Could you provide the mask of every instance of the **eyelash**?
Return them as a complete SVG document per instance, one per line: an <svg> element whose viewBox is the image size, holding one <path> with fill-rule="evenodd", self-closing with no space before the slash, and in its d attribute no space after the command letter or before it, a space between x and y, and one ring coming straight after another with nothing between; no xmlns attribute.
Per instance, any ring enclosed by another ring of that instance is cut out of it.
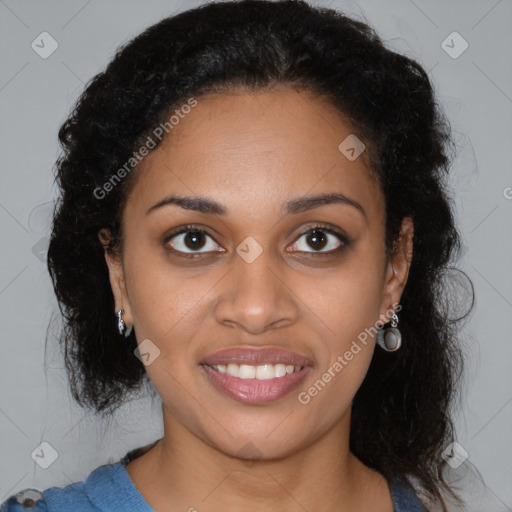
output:
<svg viewBox="0 0 512 512"><path fill-rule="evenodd" d="M338 231L321 224L318 224L309 228L298 236L297 240L313 231L318 230L336 237L342 244L341 246L333 250L322 252L314 251L305 253L309 254L314 254L320 256L329 256L341 252L342 250L350 245L350 240L345 235ZM175 237L181 234L192 232L197 232L206 235L215 241L213 237L205 230L193 224L188 224L169 234L165 237L164 242L165 246ZM182 257L193 258L197 258L197 255L206 254L211 251L202 253L200 252L194 252L188 253L174 249L169 249L174 253Z"/></svg>

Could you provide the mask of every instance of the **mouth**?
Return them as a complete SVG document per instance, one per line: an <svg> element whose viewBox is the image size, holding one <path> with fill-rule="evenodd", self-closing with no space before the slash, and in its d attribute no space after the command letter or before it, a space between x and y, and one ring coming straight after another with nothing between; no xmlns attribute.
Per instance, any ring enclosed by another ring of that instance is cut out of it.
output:
<svg viewBox="0 0 512 512"><path fill-rule="evenodd" d="M288 395L301 383L312 368L310 360L295 353L275 348L256 349L244 348L236 348L218 352L208 357L199 364L210 383L219 391L238 402L256 405L275 401Z"/></svg>

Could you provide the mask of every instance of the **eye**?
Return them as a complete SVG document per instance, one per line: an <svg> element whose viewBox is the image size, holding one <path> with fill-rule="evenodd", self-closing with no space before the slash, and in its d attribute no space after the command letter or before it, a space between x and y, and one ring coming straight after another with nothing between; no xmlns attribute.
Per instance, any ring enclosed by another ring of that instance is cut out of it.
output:
<svg viewBox="0 0 512 512"><path fill-rule="evenodd" d="M321 253L335 253L349 245L349 239L341 233L321 225L317 225L309 229L301 235L293 247L298 248L299 252ZM300 243L301 238L303 238L309 246ZM307 247L315 249L312 251L308 251ZM326 246L328 250L322 251ZM335 243L337 239L338 244Z"/></svg>
<svg viewBox="0 0 512 512"><path fill-rule="evenodd" d="M187 225L172 233L167 236L164 241L164 245L170 244L174 252L180 253L188 257L193 257L197 254L212 252L225 252L224 249L220 249L211 236L204 230L194 225ZM317 225L309 229L300 235L298 240L292 247L301 252L305 252L322 254L338 252L350 244L347 237L341 233L333 229L321 225ZM306 246L299 241L304 237L307 242L314 251L308 251ZM326 246L328 250L322 251ZM210 238L210 244L207 243ZM177 240L171 243L175 239Z"/></svg>
<svg viewBox="0 0 512 512"><path fill-rule="evenodd" d="M170 244L173 249L177 252L182 252L188 256L192 256L195 254L200 254L204 252L219 251L220 252L225 250L221 249L217 249L217 245L206 231L193 225L188 225L179 229L179 231L172 233L165 238L164 244ZM208 244L207 239L210 239L213 243ZM174 239L177 239L172 243L170 241Z"/></svg>

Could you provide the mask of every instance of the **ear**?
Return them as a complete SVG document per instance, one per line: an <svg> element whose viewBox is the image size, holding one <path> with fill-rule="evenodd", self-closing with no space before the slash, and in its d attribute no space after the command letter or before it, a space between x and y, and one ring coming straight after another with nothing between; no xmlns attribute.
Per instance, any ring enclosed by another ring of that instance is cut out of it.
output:
<svg viewBox="0 0 512 512"><path fill-rule="evenodd" d="M126 291L124 272L121 258L119 254L109 250L111 235L109 230L105 228L98 231L98 237L104 249L104 254L109 273L109 279L115 303L115 309L114 314L121 309L124 310L123 319L128 329L133 323L128 298Z"/></svg>
<svg viewBox="0 0 512 512"><path fill-rule="evenodd" d="M385 276L383 296L381 307L380 321L384 324L389 322L393 313L396 312L404 288L407 282L408 277L413 255L413 245L414 225L411 217L407 217L402 220L401 230L396 250L394 255L388 263Z"/></svg>

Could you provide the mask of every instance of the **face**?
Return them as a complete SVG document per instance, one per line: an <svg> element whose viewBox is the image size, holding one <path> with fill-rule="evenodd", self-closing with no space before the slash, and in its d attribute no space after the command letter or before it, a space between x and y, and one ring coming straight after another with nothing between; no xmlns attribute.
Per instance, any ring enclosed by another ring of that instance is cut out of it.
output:
<svg viewBox="0 0 512 512"><path fill-rule="evenodd" d="M139 345L144 341L152 354L161 353L145 368L164 403L164 413L188 432L223 453L236 455L249 440L263 457L283 457L309 446L329 430L347 429L353 398L366 375L375 347L373 332L363 344L360 335L380 321L389 322L406 282L412 250L412 223L404 221L405 241L393 261L385 260L384 232L385 206L383 195L370 176L363 157L349 160L337 147L354 131L333 109L309 93L278 87L264 92L210 95L199 98L196 106L180 120L160 146L141 162L123 214L124 244L121 259L106 255L117 310L123 307L126 325L133 325ZM230 360L248 364L246 379L231 375L239 366L211 368ZM170 196L198 198L217 203L200 208L191 202L178 205ZM211 358L224 349L241 349L228 360ZM293 372L276 377L264 372L286 372L292 362ZM255 379L253 367L274 364L265 368ZM310 201L306 199L331 194L331 200ZM250 359L262 349L272 349L257 359Z"/></svg>

